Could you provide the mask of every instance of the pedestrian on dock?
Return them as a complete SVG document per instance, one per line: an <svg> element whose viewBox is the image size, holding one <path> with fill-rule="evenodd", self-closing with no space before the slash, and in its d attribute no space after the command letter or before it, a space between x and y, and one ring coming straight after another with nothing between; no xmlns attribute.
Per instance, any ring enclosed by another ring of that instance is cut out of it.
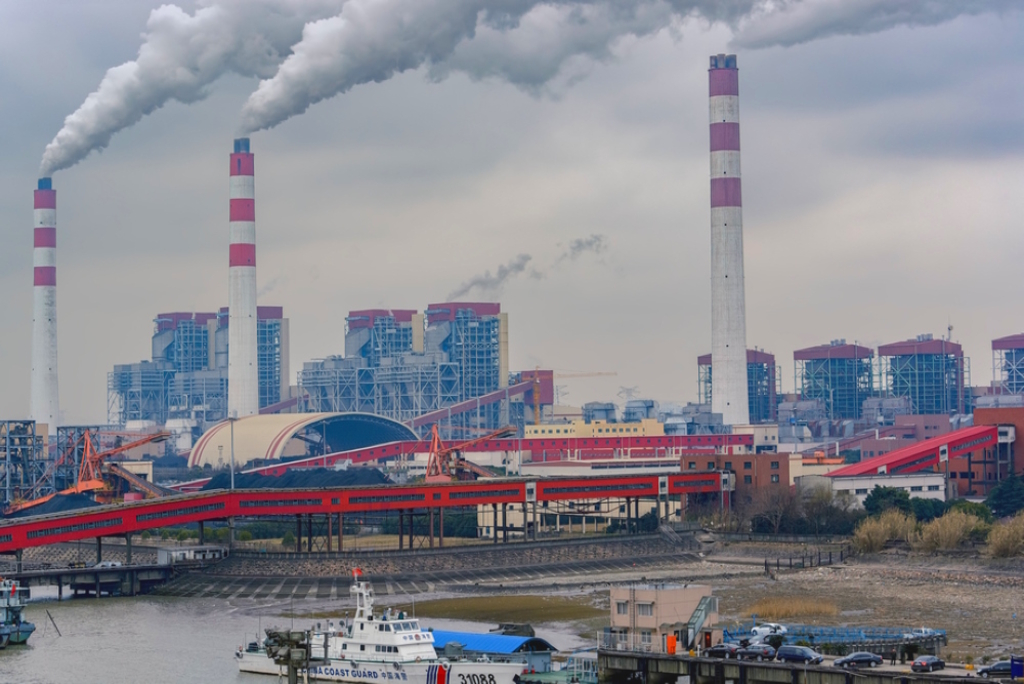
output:
<svg viewBox="0 0 1024 684"><path fill-rule="evenodd" d="M890 657L890 664L894 666L896 665L897 655L897 650L895 646L891 648Z"/></svg>

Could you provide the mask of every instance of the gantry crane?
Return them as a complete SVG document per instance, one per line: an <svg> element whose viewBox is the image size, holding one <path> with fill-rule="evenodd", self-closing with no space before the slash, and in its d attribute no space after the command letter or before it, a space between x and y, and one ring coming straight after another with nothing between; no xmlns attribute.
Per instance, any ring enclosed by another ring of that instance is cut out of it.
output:
<svg viewBox="0 0 1024 684"><path fill-rule="evenodd" d="M552 371L553 378L580 378L617 376L617 372L613 371L582 372L574 371L557 371ZM541 385L539 369L537 367L533 379L533 386L532 390L534 414L534 425L540 425L540 391Z"/></svg>
<svg viewBox="0 0 1024 684"><path fill-rule="evenodd" d="M94 449L90 431L86 430L72 446L56 461L51 465L24 501L14 503L4 512L9 515L42 504L58 495L92 492L102 493L113 489L104 478L104 461L109 458L146 444L163 441L170 436L169 432L159 432L103 452L98 452ZM49 479L50 475L66 462L79 446L83 449L83 453L76 484L58 492L40 497L33 498ZM143 488L144 492L151 497L158 495L155 486L145 486L142 479L134 476L122 468L112 466L115 476L130 480L134 484Z"/></svg>
<svg viewBox="0 0 1024 684"><path fill-rule="evenodd" d="M515 427L509 426L499 429L482 436L446 448L440 438L437 423L432 426L430 451L425 480L427 482L448 482L454 480L472 479L474 475L478 477L493 477L493 473L464 459L460 451L492 439L499 439L515 435L517 431Z"/></svg>

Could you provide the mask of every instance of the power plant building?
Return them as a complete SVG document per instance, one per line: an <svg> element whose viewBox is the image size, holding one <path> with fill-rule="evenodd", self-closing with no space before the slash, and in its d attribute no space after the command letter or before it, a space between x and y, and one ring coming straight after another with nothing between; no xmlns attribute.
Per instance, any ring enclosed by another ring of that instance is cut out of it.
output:
<svg viewBox="0 0 1024 684"><path fill-rule="evenodd" d="M993 340L991 344L993 355L993 376L997 393L1003 395L1024 395L1024 334L1016 334Z"/></svg>
<svg viewBox="0 0 1024 684"><path fill-rule="evenodd" d="M880 386L884 396L895 398L907 397L911 404L911 412L915 414L937 414L970 413L972 409L969 387L969 359L965 357L960 345L945 339L935 339L929 334L922 334L914 339L878 346Z"/></svg>
<svg viewBox="0 0 1024 684"><path fill-rule="evenodd" d="M747 420L737 424L756 424L776 421L777 415L779 388L779 376L774 355L757 349L746 350L746 363L748 407ZM713 372L713 354L706 354L698 357L698 394L700 403L714 406L714 394L718 386L714 382L717 371ZM712 413L718 412L712 407Z"/></svg>
<svg viewBox="0 0 1024 684"><path fill-rule="evenodd" d="M346 319L345 354L306 362L299 376L300 393L305 395L303 410L321 412L365 412L403 421L508 387L508 319L497 303L444 303L429 305L424 313L406 309L380 309L351 311ZM499 401L447 419L452 426L494 429L522 421L522 402Z"/></svg>
<svg viewBox="0 0 1024 684"><path fill-rule="evenodd" d="M169 420L191 420L200 428L229 417L229 388L228 371L230 340L230 318L226 307L217 312L178 312L158 314L154 321L151 360L115 366L108 376L108 422L121 425L141 421L164 425ZM289 326L281 307L257 307L257 334L258 394L259 408L264 409L287 399L289 395L289 375L288 366Z"/></svg>
<svg viewBox="0 0 1024 684"><path fill-rule="evenodd" d="M843 338L826 344L794 351L795 385L803 401L821 399L824 403L826 416L830 419L860 419L863 402L874 395L873 349L853 344L847 344Z"/></svg>

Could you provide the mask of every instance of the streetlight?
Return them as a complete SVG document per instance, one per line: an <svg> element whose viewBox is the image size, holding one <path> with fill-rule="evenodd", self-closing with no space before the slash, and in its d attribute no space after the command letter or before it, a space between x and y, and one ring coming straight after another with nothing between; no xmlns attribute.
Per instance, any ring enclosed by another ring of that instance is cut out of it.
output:
<svg viewBox="0 0 1024 684"><path fill-rule="evenodd" d="M233 494L235 487L235 459L234 436L234 424L238 419L237 410L231 412L227 419L230 427L230 489ZM233 549L235 534L234 516L228 518L229 526L229 548Z"/></svg>

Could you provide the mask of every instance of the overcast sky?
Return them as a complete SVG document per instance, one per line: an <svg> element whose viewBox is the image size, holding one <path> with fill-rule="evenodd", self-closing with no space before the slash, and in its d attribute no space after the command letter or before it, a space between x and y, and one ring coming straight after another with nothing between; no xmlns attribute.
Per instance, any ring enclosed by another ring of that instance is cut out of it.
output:
<svg viewBox="0 0 1024 684"><path fill-rule="evenodd" d="M547 7L534 7L519 24L483 26L442 61L431 51L426 64L354 85L274 127L251 134L256 163L259 304L282 306L291 322L291 369L310 359L343 352L344 316L350 308L420 308L476 283L463 299L500 301L510 320L511 367L618 372L618 377L564 381L567 403L615 399L620 386L638 386L640 396L682 402L696 400L696 356L710 350L707 56L736 51L740 69L748 344L776 354L786 392L793 389L792 350L842 337L871 347L924 333L945 334L948 323L971 359L974 385L992 381L990 339L1022 331L1024 245L1024 14L998 2L928 3L813 0L780 17L752 15L721 23L692 15L621 31L601 48L558 57L554 74L515 69L550 66L549 51L582 39L568 29L598 21L586 13L545 26ZM192 105L172 101L112 136L109 147L54 175L58 197L58 308L60 394L63 423L104 422L106 417L106 375L113 365L149 358L153 317L163 311L212 310L227 304L228 154L260 79L236 69L205 86ZM112 68L136 58L154 1L0 3L0 335L0 418L22 418L28 414L32 296L32 195L44 148ZM872 15L872 7L925 5L933 15L910 20ZM521 57L511 70L491 69L515 41ZM970 15L942 12L951 6L969 7ZM507 278L501 288L492 287L502 265Z"/></svg>

